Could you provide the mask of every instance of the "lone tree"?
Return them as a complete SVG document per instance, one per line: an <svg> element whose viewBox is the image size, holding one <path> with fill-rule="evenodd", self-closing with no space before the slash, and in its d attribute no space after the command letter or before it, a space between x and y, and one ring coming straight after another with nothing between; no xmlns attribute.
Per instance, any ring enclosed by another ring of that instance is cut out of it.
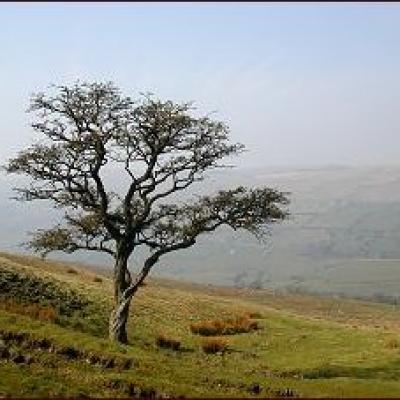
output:
<svg viewBox="0 0 400 400"><path fill-rule="evenodd" d="M279 206L289 204L284 193L268 188L247 189L243 187L219 192L211 196L198 197L192 202L176 201L176 193L203 179L206 171L223 167L219 160L241 153L243 145L229 143L229 130L224 123L205 117L196 117L191 104L176 104L171 101L157 101L150 95L142 95L136 101L122 95L119 89L111 83L77 83L71 86L54 86L51 94L40 93L33 95L30 110L38 117L31 127L41 136L41 140L21 152L4 166L8 173L25 174L32 178L30 184L22 188L15 188L19 200L50 200L54 206L65 210L64 224L50 229L35 231L28 243L29 247L44 256L53 251L74 252L81 249L109 253L114 259L114 287L115 305L109 321L109 335L112 340L127 343L126 325L132 298L152 268L165 254L194 245L198 237L223 225L248 231L260 238L267 232L269 224L283 220L288 212ZM128 269L128 259L140 246L147 246L148 254L135 277ZM107 181L105 171L112 166L116 180L125 184L125 191L112 190L112 182Z"/></svg>

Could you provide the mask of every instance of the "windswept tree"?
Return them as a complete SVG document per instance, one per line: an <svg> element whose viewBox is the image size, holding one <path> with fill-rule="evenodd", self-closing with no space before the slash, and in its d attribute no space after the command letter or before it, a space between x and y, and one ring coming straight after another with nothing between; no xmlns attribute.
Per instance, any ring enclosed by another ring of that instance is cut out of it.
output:
<svg viewBox="0 0 400 400"><path fill-rule="evenodd" d="M132 298L154 265L166 254L193 246L200 235L214 231L221 226L245 230L262 239L270 224L284 219L288 212L280 206L289 204L285 194L269 188L238 188L219 192L213 195L197 197L191 202L177 200L176 193L187 189L194 183L203 179L206 171L223 167L222 159L239 154L243 149L243 145L230 143L228 127L223 123L206 117L197 117L191 104L176 104L171 101L156 100L150 95L141 95L137 101L123 95L112 83L78 83L71 86L54 86L49 94L39 93L32 97L30 111L35 113L36 118L32 126L41 139L9 161L5 168L8 173L24 174L31 178L30 183L21 188L16 188L18 199L27 201L46 200L65 211L64 223L49 229L35 231L29 242L30 247L44 256L53 251L74 252L81 249L107 253L114 258L114 286L115 306L110 318L109 335L112 340L127 343L126 325ZM147 255L137 274L131 273L128 267L129 257L141 246L148 248ZM113 189L112 180L105 179L107 170L111 165L116 179L126 185L124 191Z"/></svg>

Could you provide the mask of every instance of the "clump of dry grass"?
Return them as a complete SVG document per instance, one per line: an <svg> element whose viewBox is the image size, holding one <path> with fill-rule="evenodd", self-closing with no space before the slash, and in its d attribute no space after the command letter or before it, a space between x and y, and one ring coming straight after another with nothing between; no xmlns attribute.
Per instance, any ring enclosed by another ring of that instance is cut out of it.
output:
<svg viewBox="0 0 400 400"><path fill-rule="evenodd" d="M235 318L222 320L210 320L197 322L190 325L191 332L197 334L204 336L231 335L241 333L246 333L260 328L257 322L252 320L246 316L240 316Z"/></svg>
<svg viewBox="0 0 400 400"><path fill-rule="evenodd" d="M228 349L228 342L225 338L215 337L211 338L203 339L201 346L202 350L207 354L211 354L222 353L226 352Z"/></svg>
<svg viewBox="0 0 400 400"><path fill-rule="evenodd" d="M39 307L38 313L37 314L37 318L41 320L52 322L54 322L57 320L58 314L57 310L55 308L51 307Z"/></svg>
<svg viewBox="0 0 400 400"><path fill-rule="evenodd" d="M6 299L1 302L1 308L9 312L21 315L27 316L45 321L54 322L56 321L59 315L57 310L53 307L49 306L42 306L36 303L30 304L26 304L17 302L12 299Z"/></svg>
<svg viewBox="0 0 400 400"><path fill-rule="evenodd" d="M103 279L101 277L97 276L96 275L93 279L93 282L97 282L99 283L103 282Z"/></svg>
<svg viewBox="0 0 400 400"><path fill-rule="evenodd" d="M157 335L156 339L156 343L158 347L171 349L175 351L179 350L181 346L181 342L177 339L168 337L164 334L161 333Z"/></svg>

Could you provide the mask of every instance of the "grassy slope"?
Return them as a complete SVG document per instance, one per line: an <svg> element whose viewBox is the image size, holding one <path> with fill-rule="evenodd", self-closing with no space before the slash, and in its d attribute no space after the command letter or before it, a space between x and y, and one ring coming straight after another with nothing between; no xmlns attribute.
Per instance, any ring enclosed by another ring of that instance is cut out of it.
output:
<svg viewBox="0 0 400 400"><path fill-rule="evenodd" d="M399 356L400 330L398 312L389 306L308 296L276 296L266 291L251 291L218 288L156 280L151 280L149 284L141 289L133 305L129 329L131 345L125 346L112 345L107 342L104 329L93 335L93 327L85 333L86 320L82 322L83 329L41 321L8 312L0 308L0 330L29 333L34 338L48 338L58 346L73 346L79 350L109 356L134 358L135 366L130 370L106 369L87 364L84 358L69 360L60 355L34 349L15 348L31 355L37 361L29 365L0 360L0 394L29 395L69 395L88 394L100 396L127 396L127 384L132 383L141 388L155 388L159 392L171 395L202 396L254 396L247 390L254 382L264 387L260 396L274 396L277 390L291 388L302 396L400 396L400 360ZM69 266L52 262L43 262L35 258L14 256L1 253L0 266L53 278L85 295L100 305L100 317L105 319L112 304L111 281L104 277L102 282L93 282L94 273L75 266L78 274L68 273ZM227 317L248 311L261 312L261 330L229 337L231 351L222 355L205 355L200 348L201 338L190 333L189 326L191 322L202 319ZM155 336L161 332L182 341L183 350L178 352L158 348L155 344Z"/></svg>

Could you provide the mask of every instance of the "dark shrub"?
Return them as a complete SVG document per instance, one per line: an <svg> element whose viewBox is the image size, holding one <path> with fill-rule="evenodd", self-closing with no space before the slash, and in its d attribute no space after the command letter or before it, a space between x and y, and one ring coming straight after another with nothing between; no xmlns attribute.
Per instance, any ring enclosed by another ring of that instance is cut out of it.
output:
<svg viewBox="0 0 400 400"><path fill-rule="evenodd" d="M82 312L89 305L89 301L74 291L69 289L62 288L58 282L54 280L40 277L19 271L13 271L5 268L0 270L0 302L3 307L15 307L15 311L9 308L10 311L20 314L21 308L32 307L29 312L33 317L38 318L39 310L36 306L45 307L50 307L56 310L59 314L69 316L76 311ZM43 317L50 318L44 312Z"/></svg>
<svg viewBox="0 0 400 400"><path fill-rule="evenodd" d="M175 351L177 351L180 349L181 343L180 341L172 338L169 338L163 334L159 334L156 338L156 343L158 347L171 349Z"/></svg>

